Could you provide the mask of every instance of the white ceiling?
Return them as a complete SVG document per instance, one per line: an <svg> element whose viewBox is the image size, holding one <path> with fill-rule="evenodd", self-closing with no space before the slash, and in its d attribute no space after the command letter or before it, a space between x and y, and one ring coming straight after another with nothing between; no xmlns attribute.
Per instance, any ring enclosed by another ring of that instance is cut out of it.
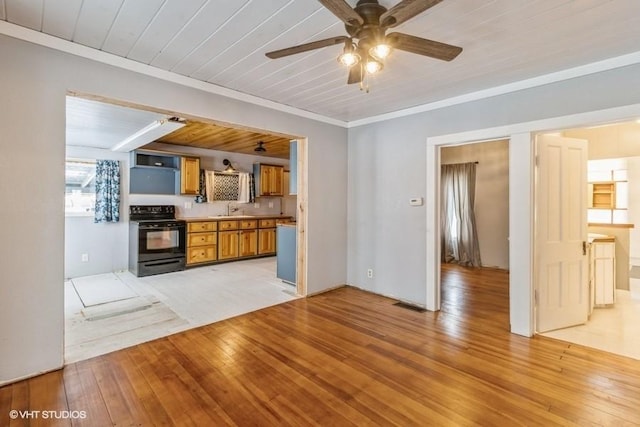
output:
<svg viewBox="0 0 640 427"><path fill-rule="evenodd" d="M640 0L446 0L393 30L464 47L461 56L448 63L400 51L394 52L381 74L371 81L369 93L360 92L357 85L346 85L347 72L335 60L341 49L339 45L276 60L265 58L265 52L324 38L345 34L343 23L314 0L0 0L0 19L63 39L179 74L342 121L349 122L458 96L635 52L640 50ZM397 0L380 0L385 7L393 6ZM347 0L353 6L357 1Z"/></svg>
<svg viewBox="0 0 640 427"><path fill-rule="evenodd" d="M66 145L75 146L106 149L111 149L147 127L156 121L166 118L166 115L154 112L135 109L81 98L66 96Z"/></svg>

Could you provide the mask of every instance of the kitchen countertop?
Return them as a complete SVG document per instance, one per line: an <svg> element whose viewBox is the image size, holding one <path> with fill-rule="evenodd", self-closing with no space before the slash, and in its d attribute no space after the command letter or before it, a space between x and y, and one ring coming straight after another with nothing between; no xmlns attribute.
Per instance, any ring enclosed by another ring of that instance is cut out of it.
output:
<svg viewBox="0 0 640 427"><path fill-rule="evenodd" d="M224 215L218 216L196 217L182 217L176 219L183 220L189 222L214 221L219 220L227 220L231 221L235 220L254 219L290 219L292 216L276 214L269 215L263 214L265 215L232 215L228 216Z"/></svg>
<svg viewBox="0 0 640 427"><path fill-rule="evenodd" d="M612 236L594 233L589 233L588 236L589 243L598 242L615 242L615 236Z"/></svg>
<svg viewBox="0 0 640 427"><path fill-rule="evenodd" d="M294 222L284 222L286 223L281 223L277 224L277 226L282 227L291 227L295 228L296 227L296 223Z"/></svg>

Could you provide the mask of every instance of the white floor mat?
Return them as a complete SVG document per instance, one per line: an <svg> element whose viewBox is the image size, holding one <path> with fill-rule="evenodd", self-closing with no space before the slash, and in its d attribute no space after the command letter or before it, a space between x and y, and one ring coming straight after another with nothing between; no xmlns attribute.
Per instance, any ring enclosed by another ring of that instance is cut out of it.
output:
<svg viewBox="0 0 640 427"><path fill-rule="evenodd" d="M70 280L76 291L84 306L87 307L133 298L138 296L127 284L122 281L113 273L107 273L98 275L82 277Z"/></svg>

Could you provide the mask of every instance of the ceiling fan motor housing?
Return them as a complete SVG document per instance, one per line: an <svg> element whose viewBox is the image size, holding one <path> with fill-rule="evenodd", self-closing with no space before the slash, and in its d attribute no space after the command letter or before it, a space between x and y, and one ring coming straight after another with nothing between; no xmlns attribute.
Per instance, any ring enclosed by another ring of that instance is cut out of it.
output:
<svg viewBox="0 0 640 427"><path fill-rule="evenodd" d="M388 10L383 6L379 4L377 0L360 0L354 9L362 18L364 22L359 26L353 26L345 23L345 29L350 36L359 40L358 44L360 49L367 50L375 45L377 41L384 40L385 31L380 25L380 16Z"/></svg>

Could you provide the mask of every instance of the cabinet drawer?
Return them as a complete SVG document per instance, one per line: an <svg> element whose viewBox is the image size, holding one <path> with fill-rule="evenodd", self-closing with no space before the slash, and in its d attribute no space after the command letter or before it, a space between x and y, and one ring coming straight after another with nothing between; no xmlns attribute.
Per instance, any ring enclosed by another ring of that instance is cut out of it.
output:
<svg viewBox="0 0 640 427"><path fill-rule="evenodd" d="M193 248L189 248L187 251L187 264L192 264L204 262L212 261L216 260L217 250L215 244L210 246L206 246Z"/></svg>
<svg viewBox="0 0 640 427"><path fill-rule="evenodd" d="M216 244L217 234L214 232L208 232L204 233L189 233L187 236L187 247L201 246L214 245Z"/></svg>
<svg viewBox="0 0 640 427"><path fill-rule="evenodd" d="M259 228L274 228L276 225L276 219L263 219L259 221Z"/></svg>
<svg viewBox="0 0 640 427"><path fill-rule="evenodd" d="M190 232L216 231L217 229L217 222L213 221L209 221L203 222L205 221L201 222L189 222L188 225L187 231Z"/></svg>
<svg viewBox="0 0 640 427"><path fill-rule="evenodd" d="M219 221L218 226L218 230L222 231L229 230L236 230L238 227L238 221Z"/></svg>
<svg viewBox="0 0 640 427"><path fill-rule="evenodd" d="M257 220L244 220L240 221L240 229L253 229L257 228Z"/></svg>

